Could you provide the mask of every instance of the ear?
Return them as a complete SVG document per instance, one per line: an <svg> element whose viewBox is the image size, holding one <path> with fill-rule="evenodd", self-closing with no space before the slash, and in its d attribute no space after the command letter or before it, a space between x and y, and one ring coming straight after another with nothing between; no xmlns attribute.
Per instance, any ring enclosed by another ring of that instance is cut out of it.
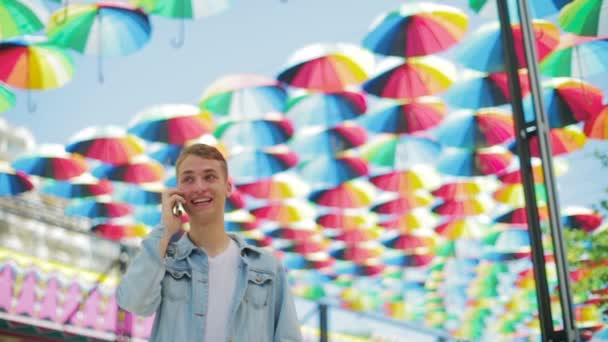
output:
<svg viewBox="0 0 608 342"><path fill-rule="evenodd" d="M228 179L227 182L227 197L228 197L232 194L233 188L233 183L231 179Z"/></svg>

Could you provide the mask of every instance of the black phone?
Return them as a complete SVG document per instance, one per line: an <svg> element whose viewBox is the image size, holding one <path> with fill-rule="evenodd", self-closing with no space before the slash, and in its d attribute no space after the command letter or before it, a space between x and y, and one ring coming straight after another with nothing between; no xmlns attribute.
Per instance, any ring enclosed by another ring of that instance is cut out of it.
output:
<svg viewBox="0 0 608 342"><path fill-rule="evenodd" d="M185 212L182 202L176 201L172 209L172 211L173 215L178 217L182 216Z"/></svg>

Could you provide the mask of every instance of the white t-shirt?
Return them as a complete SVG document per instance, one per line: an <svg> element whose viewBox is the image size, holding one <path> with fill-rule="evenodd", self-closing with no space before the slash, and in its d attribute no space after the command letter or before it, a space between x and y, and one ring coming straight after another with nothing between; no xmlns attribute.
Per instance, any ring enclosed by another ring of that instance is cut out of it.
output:
<svg viewBox="0 0 608 342"><path fill-rule="evenodd" d="M217 256L208 258L209 267L208 282L208 303L204 338L204 342L226 341L227 338L228 322L236 285L240 257L238 247L235 241L231 239L227 249Z"/></svg>

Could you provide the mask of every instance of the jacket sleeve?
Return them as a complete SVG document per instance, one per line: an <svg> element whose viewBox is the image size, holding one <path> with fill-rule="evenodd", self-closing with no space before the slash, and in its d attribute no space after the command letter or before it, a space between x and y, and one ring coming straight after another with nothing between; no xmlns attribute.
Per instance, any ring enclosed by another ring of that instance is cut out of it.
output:
<svg viewBox="0 0 608 342"><path fill-rule="evenodd" d="M298 342L302 341L300 326L296 311L294 302L284 269L280 263L280 261L277 261L279 265L278 268L278 285L277 289L278 293L275 312L275 332L273 341L278 342Z"/></svg>
<svg viewBox="0 0 608 342"><path fill-rule="evenodd" d="M159 243L164 231L164 226L161 225L157 227L144 239L140 250L129 266L122 278L116 292L116 296L118 304L121 308L140 316L150 316L156 311L161 301L161 283L166 271L165 260L160 258L159 249Z"/></svg>

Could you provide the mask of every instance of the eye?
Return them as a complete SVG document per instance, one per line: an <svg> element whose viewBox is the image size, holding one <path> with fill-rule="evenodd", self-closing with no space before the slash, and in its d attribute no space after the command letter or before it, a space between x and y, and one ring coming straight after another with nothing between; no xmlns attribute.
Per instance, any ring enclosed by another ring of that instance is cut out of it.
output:
<svg viewBox="0 0 608 342"><path fill-rule="evenodd" d="M182 180L182 182L187 183L191 183L193 181L193 177L189 176L185 177Z"/></svg>
<svg viewBox="0 0 608 342"><path fill-rule="evenodd" d="M215 175L209 174L211 175L208 175L204 178L208 181L212 181L216 179L217 177Z"/></svg>

